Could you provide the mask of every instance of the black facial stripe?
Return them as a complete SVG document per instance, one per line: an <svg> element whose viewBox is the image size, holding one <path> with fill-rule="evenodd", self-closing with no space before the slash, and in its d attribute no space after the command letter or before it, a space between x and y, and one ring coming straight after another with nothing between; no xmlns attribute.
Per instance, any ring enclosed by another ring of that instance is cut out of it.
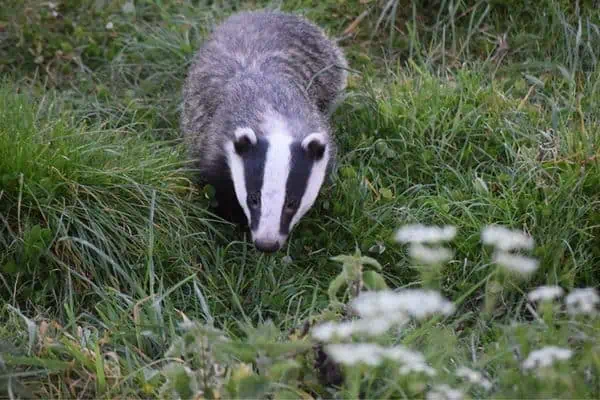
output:
<svg viewBox="0 0 600 400"><path fill-rule="evenodd" d="M293 218L297 211L305 192L314 162L308 155L306 151L302 148L300 143L293 143L290 147L291 155L290 172L286 184L286 194L284 206L281 217L280 232L285 235L289 234L290 225ZM291 200L295 201L297 206L293 212L286 212L285 205Z"/></svg>
<svg viewBox="0 0 600 400"><path fill-rule="evenodd" d="M226 157L223 155L217 159L216 163L209 169L205 171L202 177L203 183L212 185L215 189L215 199L217 202L217 214L227 220L239 224L244 224L247 220L245 214L236 197L233 181L228 173L224 175L223 171L227 171L229 168L227 164Z"/></svg>
<svg viewBox="0 0 600 400"><path fill-rule="evenodd" d="M247 194L249 195L256 192L260 193L263 185L263 181L267 150L268 148L268 141L259 139L256 144L252 146L243 154L243 158L245 181ZM261 211L259 207L255 209L250 206L248 199L244 199L250 211L250 228L254 231L258 226Z"/></svg>

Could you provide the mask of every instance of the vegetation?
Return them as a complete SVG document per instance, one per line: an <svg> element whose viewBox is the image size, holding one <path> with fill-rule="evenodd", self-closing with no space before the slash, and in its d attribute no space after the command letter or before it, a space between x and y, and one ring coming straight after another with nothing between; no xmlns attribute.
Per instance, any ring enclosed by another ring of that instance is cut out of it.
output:
<svg viewBox="0 0 600 400"><path fill-rule="evenodd" d="M600 165L597 158L600 141L600 8L596 1L323 0L247 1L157 0L6 0L0 10L0 253L0 391L9 398L299 398L550 398L599 398L600 353L597 286L600 255ZM265 6L305 14L341 40L352 68L347 98L333 117L341 155L332 183L324 188L316 205L293 233L285 249L271 256L255 252L242 231L211 214L211 189L196 186L179 138L178 111L181 84L194 51L214 25L233 12Z"/></svg>

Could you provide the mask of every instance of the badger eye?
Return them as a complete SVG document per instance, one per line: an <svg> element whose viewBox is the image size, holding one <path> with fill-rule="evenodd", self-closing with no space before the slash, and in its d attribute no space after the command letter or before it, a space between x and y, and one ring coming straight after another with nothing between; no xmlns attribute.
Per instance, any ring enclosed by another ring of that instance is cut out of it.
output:
<svg viewBox="0 0 600 400"><path fill-rule="evenodd" d="M288 199L285 204L285 211L291 213L293 212L297 209L298 205L298 201L295 199Z"/></svg>
<svg viewBox="0 0 600 400"><path fill-rule="evenodd" d="M248 195L248 204L250 208L258 208L260 204L260 192L253 192Z"/></svg>

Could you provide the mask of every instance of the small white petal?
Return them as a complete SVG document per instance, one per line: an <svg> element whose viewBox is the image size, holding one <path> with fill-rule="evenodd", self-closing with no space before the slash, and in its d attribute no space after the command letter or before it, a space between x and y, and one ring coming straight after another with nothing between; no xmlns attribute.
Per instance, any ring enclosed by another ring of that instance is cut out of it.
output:
<svg viewBox="0 0 600 400"><path fill-rule="evenodd" d="M368 343L360 343L356 344L331 344L326 346L325 350L327 353L335 362L347 365L354 365L358 363L364 363L368 365L375 366L381 362L381 347L377 345Z"/></svg>
<svg viewBox="0 0 600 400"><path fill-rule="evenodd" d="M403 313L391 313L388 315L384 315L376 317L360 319L356 321L355 331L359 333L363 333L374 336L382 334L394 326L401 326L406 324L410 319Z"/></svg>
<svg viewBox="0 0 600 400"><path fill-rule="evenodd" d="M108 22L105 27L108 30L112 30L114 26L112 22Z"/></svg>
<svg viewBox="0 0 600 400"><path fill-rule="evenodd" d="M598 304L600 304L600 298L595 288L578 288L580 289L575 289L566 297L565 302L569 313L573 315L584 314L596 314Z"/></svg>
<svg viewBox="0 0 600 400"><path fill-rule="evenodd" d="M449 385L445 384L435 386L432 390L427 393L426 398L428 400L459 400L463 399L463 393L459 390L451 388Z"/></svg>
<svg viewBox="0 0 600 400"><path fill-rule="evenodd" d="M433 226L428 226L420 224L413 225L407 225L398 229L395 236L396 241L403 243L434 243L452 240L455 236L457 231L455 226L445 226L441 227Z"/></svg>
<svg viewBox="0 0 600 400"><path fill-rule="evenodd" d="M407 314L418 319L422 319L434 314L439 313L446 315L450 315L454 312L455 308L454 304L443 298L439 292L431 290L421 289L406 289L395 292L390 290L373 292L364 292L354 299L351 304L358 314L363 317L368 318L399 313Z"/></svg>
<svg viewBox="0 0 600 400"><path fill-rule="evenodd" d="M422 373L428 376L432 377L437 375L436 370L426 364L422 363L417 363L419 364L403 365L399 370L400 375L407 375L413 373Z"/></svg>
<svg viewBox="0 0 600 400"><path fill-rule="evenodd" d="M532 302L547 300L553 300L563 295L565 291L559 286L540 286L529 292L528 299Z"/></svg>
<svg viewBox="0 0 600 400"><path fill-rule="evenodd" d="M502 251L494 252L493 261L509 271L518 273L524 275L528 275L534 272L538 267L538 260L533 258L519 255L517 255Z"/></svg>
<svg viewBox="0 0 600 400"><path fill-rule="evenodd" d="M336 335L337 329L337 324L331 321L327 321L316 326L312 328L311 333L313 337L319 340L324 341L328 341L332 339Z"/></svg>
<svg viewBox="0 0 600 400"><path fill-rule="evenodd" d="M459 367L455 372L457 376L465 379L471 383L476 384L482 387L487 390L491 389L492 385L490 381L483 377L483 375L479 372L466 367Z"/></svg>
<svg viewBox="0 0 600 400"><path fill-rule="evenodd" d="M534 241L532 237L520 231L507 229L507 228L497 225L491 225L485 227L482 232L481 237L484 244L492 245L502 250L506 251L516 249L532 249L534 246Z"/></svg>
<svg viewBox="0 0 600 400"><path fill-rule="evenodd" d="M401 326L407 323L409 319L405 314L399 313L391 313L389 314L371 318L357 319L349 321L339 322L328 321L320 324L312 328L311 333L314 338L321 341L328 342L335 338L341 339L345 339L354 334L365 334L374 336L381 335L394 326Z"/></svg>
<svg viewBox="0 0 600 400"><path fill-rule="evenodd" d="M572 351L568 349L556 347L557 346L549 346L532 351L525 360L522 365L524 369L530 369L544 367L548 367L552 365L555 360L568 360L572 355Z"/></svg>
<svg viewBox="0 0 600 400"><path fill-rule="evenodd" d="M428 247L423 245L419 243L412 243L409 248L409 255L413 258L422 262L426 264L441 264L446 262L453 258L453 252L448 249L443 247L435 248Z"/></svg>
<svg viewBox="0 0 600 400"><path fill-rule="evenodd" d="M394 346L394 347L386 349L383 355L386 358L406 364L425 364L425 358L420 352L414 351L402 346Z"/></svg>

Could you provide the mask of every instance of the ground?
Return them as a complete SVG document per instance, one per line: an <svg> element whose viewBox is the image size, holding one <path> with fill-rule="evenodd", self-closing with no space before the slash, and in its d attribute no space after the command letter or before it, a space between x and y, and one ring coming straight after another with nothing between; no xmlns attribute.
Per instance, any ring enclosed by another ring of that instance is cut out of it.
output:
<svg viewBox="0 0 600 400"><path fill-rule="evenodd" d="M318 381L311 363L296 365L295 376L254 373L251 384L234 374L228 395L242 397L274 395L277 381L313 397L424 397L437 384L458 384L449 371L463 364L479 370L494 384L491 390L459 386L473 397L544 397L597 398L600 394L600 348L593 334L597 319L572 319L557 303L555 311L538 312L524 295L540 285L560 285L566 292L599 285L600 166L597 155L600 142L600 4L596 1L508 1L290 0L280 1L106 0L7 0L0 10L0 259L0 390L11 396L53 398L145 397L170 396L167 387L180 372L173 364L202 370L177 353L182 338L181 321L212 324L241 346L258 345L258 336L306 353L302 325L340 314L328 295L329 285L343 269L332 257L360 253L377 261L388 288L434 287L457 306L452 316L414 324L390 340L422 352L439 374L408 381L373 370L345 369L346 384ZM306 15L339 40L351 67L347 96L332 118L341 154L332 182L322 189L318 202L293 233L285 249L271 256L256 252L240 231L210 213L211 189L195 186L177 126L182 82L194 51L216 23L235 11L264 7L277 8ZM493 223L524 232L535 239L535 248L527 254L540 261L536 271L523 280L503 276L492 261L492 248L481 243L481 230ZM411 224L456 226L457 234L449 245L454 256L432 275L416 265L406 246L395 239L396 229ZM549 345L572 348L574 356L541 377L526 374L519 366L533 349ZM256 346L249 363L260 366ZM280 398L293 397L291 392L276 392ZM226 390L212 383L213 392Z"/></svg>

